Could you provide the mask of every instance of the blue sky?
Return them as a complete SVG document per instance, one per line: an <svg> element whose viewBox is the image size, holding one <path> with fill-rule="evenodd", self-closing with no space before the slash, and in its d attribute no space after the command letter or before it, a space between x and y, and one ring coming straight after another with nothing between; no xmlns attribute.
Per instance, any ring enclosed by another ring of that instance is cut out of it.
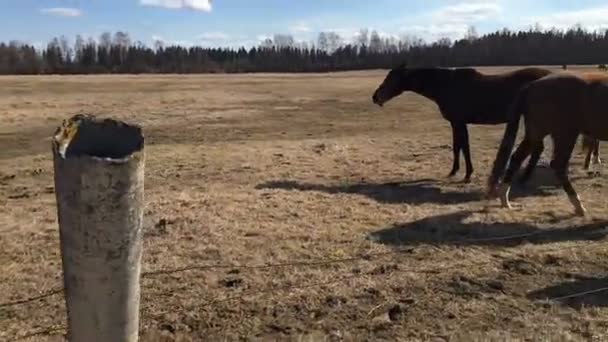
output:
<svg viewBox="0 0 608 342"><path fill-rule="evenodd" d="M475 26L479 34L503 28L524 29L537 22L544 28L566 28L578 23L590 29L608 29L608 2L598 0L486 0L259 0L14 0L0 0L0 41L17 40L41 46L56 36L64 35L73 40L76 34L98 38L103 31L127 31L133 39L150 45L155 39L187 45L222 46L250 46L275 33L292 34L296 40L313 41L320 31L336 31L347 41L354 39L360 28L375 29L383 35L399 37L405 34L431 41L444 37L461 38L469 25Z"/></svg>

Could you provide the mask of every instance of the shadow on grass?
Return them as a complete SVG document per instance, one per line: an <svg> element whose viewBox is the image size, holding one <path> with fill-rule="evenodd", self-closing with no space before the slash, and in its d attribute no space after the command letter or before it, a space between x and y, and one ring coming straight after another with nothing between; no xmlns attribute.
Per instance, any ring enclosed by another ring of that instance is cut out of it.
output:
<svg viewBox="0 0 608 342"><path fill-rule="evenodd" d="M288 180L282 181L272 181L257 185L255 189L277 189L293 191L305 191L322 192L330 194L353 194L362 195L382 203L393 204L408 204L417 205L430 203L435 204L453 204L474 202L484 200L484 193L480 191L470 191L446 189L445 185L455 185L431 179L422 179L413 181L382 183L364 183L329 185L297 182ZM548 196L554 194L555 188L540 188L535 184L531 184L527 189L520 189L515 185L511 194L511 199L525 196Z"/></svg>
<svg viewBox="0 0 608 342"><path fill-rule="evenodd" d="M561 282L561 283L528 293L527 298L531 300L550 300L557 301L563 305L569 306L578 309L585 307L608 307L608 278L604 277L600 278L577 276L576 279Z"/></svg>
<svg viewBox="0 0 608 342"><path fill-rule="evenodd" d="M463 220L472 213L467 211L460 212L430 217L408 223L395 225L369 234L368 239L378 243L397 247L427 244L444 245L514 246L525 243L542 244L566 241L583 241L603 239L608 233L607 222L600 222L566 228L544 229L532 225L520 223L483 223L477 222L467 223Z"/></svg>

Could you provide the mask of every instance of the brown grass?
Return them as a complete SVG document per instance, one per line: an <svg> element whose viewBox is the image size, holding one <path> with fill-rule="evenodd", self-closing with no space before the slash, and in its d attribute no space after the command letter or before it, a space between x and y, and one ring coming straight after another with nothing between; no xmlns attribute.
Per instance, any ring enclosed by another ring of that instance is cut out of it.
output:
<svg viewBox="0 0 608 342"><path fill-rule="evenodd" d="M66 317L61 293L17 305L1 306L61 287L61 273L49 137L61 120L78 112L110 115L144 125L146 137L146 213L144 271L167 271L142 278L141 341L256 340L329 341L388 340L444 340L457 341L523 339L583 340L608 338L608 293L599 293L558 301L545 300L608 285L603 225L608 217L604 178L582 172L582 154L574 155L571 174L591 217L583 219L572 217L573 209L551 173L540 167L530 190L515 190L514 201L522 207L511 211L500 209L498 201L487 202L480 196L504 126L476 126L469 128L476 172L472 184L462 185L463 170L454 181L445 178L451 166L451 137L448 123L441 118L434 104L415 94L405 94L381 109L371 105L371 94L386 73L380 71L311 75L0 77L0 281L0 340L14 341L31 333L30 341L61 341ZM198 269L170 272L185 266L222 264L249 265L350 258L357 259L333 264L256 269ZM494 239L507 235L525 235L518 238Z"/></svg>

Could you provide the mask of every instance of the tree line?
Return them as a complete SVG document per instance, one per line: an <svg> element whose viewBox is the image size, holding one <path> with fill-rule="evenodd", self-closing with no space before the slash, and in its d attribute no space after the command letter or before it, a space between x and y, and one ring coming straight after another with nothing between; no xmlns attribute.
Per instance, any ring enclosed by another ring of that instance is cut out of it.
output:
<svg viewBox="0 0 608 342"><path fill-rule="evenodd" d="M360 30L353 42L346 43L340 35L334 32L321 32L314 43L297 43L292 36L278 34L251 48L214 48L195 46L191 47L169 45L157 40L152 48L138 41L134 43L127 32L103 33L97 40L78 36L72 45L65 36L52 39L42 50L16 41L0 44L0 74L90 74L113 73L228 73L251 72L319 72L389 68L401 63L406 63L411 66L472 66L528 65L605 64L608 60L608 32L588 31L580 27L574 27L567 30L544 30L537 27L515 32L506 29L479 36L471 27L464 38L453 41L444 38L429 44L414 36L382 37L375 31Z"/></svg>

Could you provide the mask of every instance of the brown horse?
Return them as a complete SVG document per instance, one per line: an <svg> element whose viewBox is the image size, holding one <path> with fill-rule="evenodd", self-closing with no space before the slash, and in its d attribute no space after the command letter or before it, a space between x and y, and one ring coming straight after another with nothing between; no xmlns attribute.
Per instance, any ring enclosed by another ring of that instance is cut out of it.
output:
<svg viewBox="0 0 608 342"><path fill-rule="evenodd" d="M605 101L608 96L608 75L578 75L567 73L560 73L547 76L524 86L514 101L509 111L509 120L488 181L488 195L493 196L499 194L503 207L511 208L508 196L512 178L526 157L541 145L544 137L550 135L554 144L553 156L551 166L575 209L577 215L584 216L586 211L568 177L568 164L578 137L581 133L595 140L608 140L608 110L605 105ZM525 123L525 136L510 160L501 187L497 185L505 169L515 142L520 119L523 114Z"/></svg>
<svg viewBox="0 0 608 342"><path fill-rule="evenodd" d="M507 111L517 92L522 86L547 75L552 72L547 69L530 67L495 75L483 74L472 68L415 68L411 69L403 65L391 70L374 93L372 99L375 104L382 106L388 101L406 91L412 91L434 101L438 106L443 117L450 122L452 128L453 150L453 165L448 177L454 176L458 172L460 165L460 150L464 155L466 166L465 182L469 182L474 170L471 159L467 124L474 124L495 125L507 122ZM525 182L530 175L542 152L542 148L533 154L525 174L521 179Z"/></svg>

